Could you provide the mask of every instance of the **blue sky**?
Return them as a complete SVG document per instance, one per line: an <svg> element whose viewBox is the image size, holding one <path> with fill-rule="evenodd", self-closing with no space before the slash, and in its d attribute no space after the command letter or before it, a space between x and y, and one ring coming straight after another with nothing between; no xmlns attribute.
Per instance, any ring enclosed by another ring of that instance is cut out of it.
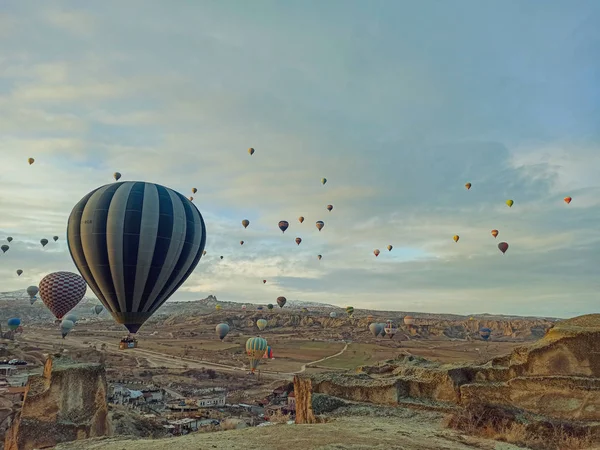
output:
<svg viewBox="0 0 600 450"><path fill-rule="evenodd" d="M208 223L207 255L173 300L197 299L212 294L223 300L272 303L279 294L294 299L383 309L461 313L485 312L564 317L597 311L600 255L600 83L600 3L591 0L574 2L386 1L170 1L39 2L8 0L0 5L0 154L2 158L0 234L15 236L11 250L0 257L2 291L25 288L53 270L74 270L65 242L66 219L73 205L90 190L111 181L112 172L121 171L124 180L156 181L188 195L197 186L195 201ZM58 234L62 240L42 251L38 239ZM495 247L502 239L511 245L505 256ZM282 236L277 221L288 220L291 228ZM320 234L314 226L316 219L327 223ZM493 228L501 230L497 241L489 233ZM244 217L252 222L247 230L240 225ZM30 168L25 161L30 155L37 160ZM569 206L561 200L569 194L574 200ZM503 203L510 197L516 204L510 209Z"/></svg>

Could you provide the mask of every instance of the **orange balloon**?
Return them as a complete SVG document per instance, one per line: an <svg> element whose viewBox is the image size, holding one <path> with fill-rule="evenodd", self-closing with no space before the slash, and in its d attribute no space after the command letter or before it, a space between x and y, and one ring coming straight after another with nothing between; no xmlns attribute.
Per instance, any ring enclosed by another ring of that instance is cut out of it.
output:
<svg viewBox="0 0 600 450"><path fill-rule="evenodd" d="M497 237L499 232L497 232L499 231L495 229L491 231L492 236L495 238Z"/></svg>
<svg viewBox="0 0 600 450"><path fill-rule="evenodd" d="M466 183L465 186L468 191L471 187L473 185L470 183Z"/></svg>
<svg viewBox="0 0 600 450"><path fill-rule="evenodd" d="M573 199L570 197L565 197L564 200L568 205L571 201Z"/></svg>
<svg viewBox="0 0 600 450"><path fill-rule="evenodd" d="M458 235L454 235L453 238L453 239L456 243L457 241L458 243L459 237Z"/></svg>

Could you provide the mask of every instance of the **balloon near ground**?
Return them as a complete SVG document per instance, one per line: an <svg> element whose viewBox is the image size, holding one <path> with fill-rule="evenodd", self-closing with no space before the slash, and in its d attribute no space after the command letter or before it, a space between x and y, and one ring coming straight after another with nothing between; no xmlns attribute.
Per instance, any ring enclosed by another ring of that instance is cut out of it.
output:
<svg viewBox="0 0 600 450"><path fill-rule="evenodd" d="M263 358L268 346L266 340L260 337L254 337L248 339L246 343L246 351L250 364L250 368L252 373L254 373Z"/></svg>
<svg viewBox="0 0 600 450"><path fill-rule="evenodd" d="M86 195L75 205L68 220L67 233L68 247L73 261L85 280L101 302L119 324L123 324L131 333L135 333L186 280L200 261L206 242L206 230L203 218L197 207L182 195L161 185L144 182L116 182L96 189Z"/></svg>
<svg viewBox="0 0 600 450"><path fill-rule="evenodd" d="M9 330L13 331L17 329L20 325L21 323L21 319L19 318L10 318L7 323Z"/></svg>

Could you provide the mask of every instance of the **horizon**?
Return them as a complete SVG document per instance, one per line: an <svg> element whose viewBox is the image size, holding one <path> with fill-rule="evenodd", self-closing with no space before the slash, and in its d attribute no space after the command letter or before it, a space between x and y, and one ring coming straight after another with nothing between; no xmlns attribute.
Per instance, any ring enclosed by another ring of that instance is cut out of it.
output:
<svg viewBox="0 0 600 450"><path fill-rule="evenodd" d="M465 315L484 308L491 315L566 318L596 312L599 288L600 240L597 229L600 221L600 90L596 76L600 69L600 2L581 1L576 9L566 1L540 5L511 2L491 6L468 0L450 3L434 2L380 1L376 9L358 1L283 3L267 1L250 6L243 1L161 4L136 1L83 4L73 1L26 2L7 0L0 8L0 152L3 158L0 240L13 236L9 251L0 255L2 289L11 292L35 285L49 272L64 270L78 273L66 247L66 222L73 206L89 191L112 182L113 171L122 173L121 181L142 180L167 186L193 199L207 225L206 255L170 301L188 301L213 295L225 302L271 304L279 297L362 309ZM291 224L283 235L276 225L281 219ZM511 246L504 255L496 247L503 240ZM324 220L323 231L316 230L315 221ZM50 241L43 250L38 241L43 237Z"/></svg>

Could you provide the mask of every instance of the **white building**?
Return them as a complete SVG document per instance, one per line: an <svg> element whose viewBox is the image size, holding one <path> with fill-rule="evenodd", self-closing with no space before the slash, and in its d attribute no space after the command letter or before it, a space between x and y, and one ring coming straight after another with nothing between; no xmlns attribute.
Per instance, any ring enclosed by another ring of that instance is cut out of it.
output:
<svg viewBox="0 0 600 450"><path fill-rule="evenodd" d="M227 393L226 389L218 388L208 389L201 392L197 402L198 407L203 408L220 407L224 407L226 403Z"/></svg>

